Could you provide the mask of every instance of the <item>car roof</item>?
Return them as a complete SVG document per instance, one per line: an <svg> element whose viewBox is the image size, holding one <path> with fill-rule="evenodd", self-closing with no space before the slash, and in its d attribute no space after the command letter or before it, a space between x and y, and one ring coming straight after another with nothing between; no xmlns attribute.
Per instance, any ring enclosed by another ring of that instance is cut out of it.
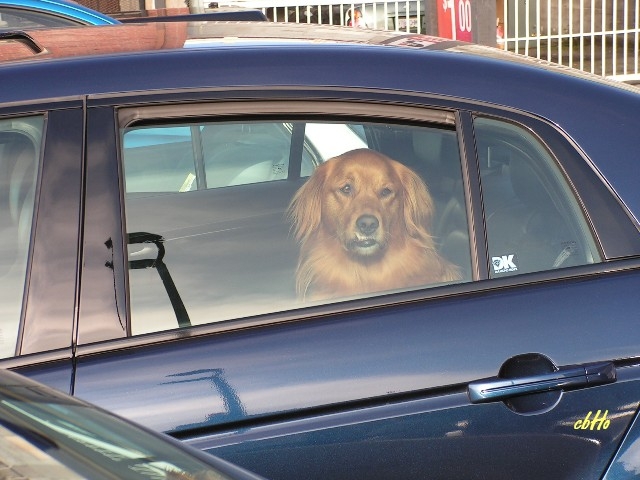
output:
<svg viewBox="0 0 640 480"><path fill-rule="evenodd" d="M219 48L231 46L269 46L298 44L303 45L323 44L378 45L391 46L407 50L441 50L464 53L484 58L542 68L613 85L621 86L619 82L611 81L574 69L495 48L452 40L428 35L378 30L369 30L346 27L310 24L240 21L140 22L128 20L128 26L106 16L114 25L100 30L76 27L71 33L67 28L34 30L26 32L5 32L5 42L0 42L0 65L8 61L23 60L37 60L86 56L127 54L179 49L208 48ZM63 0L0 0L0 4L5 2L28 3L72 4ZM17 44L31 45L30 51L26 51ZM6 42L13 34L14 46ZM632 86L631 91L640 91Z"/></svg>
<svg viewBox="0 0 640 480"><path fill-rule="evenodd" d="M278 76L274 65L281 66L284 72L291 57L305 51L303 55L336 56L336 61L320 59L324 74L330 77L337 73L338 80L326 80L324 85L338 85L357 86L349 78L371 70L370 78L357 82L363 87L411 89L417 91L429 91L428 82L408 87L400 86L416 74L407 72L418 69L427 62L432 62L437 73L437 62L454 63L465 71L454 85L466 85L471 98L482 98L475 92L482 84L482 80L498 82L525 74L528 81L547 82L554 78L556 82L574 78L587 82L591 88L612 87L638 95L640 88L541 60L494 48L426 35L322 25L264 22L219 21L215 22L148 22L101 26L61 28L1 33L0 38L0 72L8 67L56 60L60 69L70 69L73 64L84 70L83 77L55 84L43 80L46 89L41 91L50 97L64 95L67 87L88 94L96 94L141 89L185 88L215 86L220 83L212 78L203 83L197 72L203 67L199 62L213 62L197 59L231 55L245 66L258 65L264 57L272 57L271 68L261 68L259 77L250 77L249 84L269 83L264 74ZM147 80L134 87L132 82L138 69L129 65L125 76L112 75L99 81L88 80L81 88L80 82L91 77L88 64L96 65L93 69L116 71L131 62L137 63L142 56L149 62L162 63L163 71L155 75L151 70L143 74ZM306 73L317 67L317 63L304 71L298 68L290 79L276 81L281 84L323 85L316 76L303 81ZM511 97L520 90L519 83L512 82L507 89L490 89L510 97L502 104L518 106L524 99ZM176 82L175 75L165 71L166 62L185 63L185 69L179 72L182 77ZM335 68L338 54L351 57L348 70L341 67ZM390 64L400 62L399 70L392 72L384 68L387 56ZM226 69L219 72L221 77L235 72ZM14 89L3 92L8 102ZM25 91L22 85L16 84L16 91ZM429 82L435 79L433 72L429 72ZM376 81L383 74L384 80ZM243 85L248 79L240 79Z"/></svg>
<svg viewBox="0 0 640 480"><path fill-rule="evenodd" d="M0 0L0 6L7 6L29 10L49 13L71 19L76 20L82 24L91 25L105 25L118 24L119 21L106 15L77 3L64 0Z"/></svg>

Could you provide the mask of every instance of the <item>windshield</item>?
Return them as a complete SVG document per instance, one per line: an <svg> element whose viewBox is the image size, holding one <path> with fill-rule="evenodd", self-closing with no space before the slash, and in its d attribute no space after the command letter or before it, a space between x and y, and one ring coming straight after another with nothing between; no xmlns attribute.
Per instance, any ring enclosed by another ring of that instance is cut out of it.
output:
<svg viewBox="0 0 640 480"><path fill-rule="evenodd" d="M37 387L9 387L0 392L0 472L10 471L7 478L68 479L142 479L211 480L228 478L204 462L158 437L148 433L102 411L69 399L62 395L54 396L49 389L43 390Z"/></svg>

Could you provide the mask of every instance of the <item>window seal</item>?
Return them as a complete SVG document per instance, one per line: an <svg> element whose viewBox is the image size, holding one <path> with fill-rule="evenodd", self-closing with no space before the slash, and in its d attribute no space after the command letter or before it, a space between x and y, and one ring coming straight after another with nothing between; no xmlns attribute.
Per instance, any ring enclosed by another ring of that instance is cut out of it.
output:
<svg viewBox="0 0 640 480"><path fill-rule="evenodd" d="M466 197L466 211L469 227L472 270L472 281L483 280L489 278L487 229L485 224L484 205L482 198L480 183L480 168L473 128L473 116L471 112L458 110L457 113L459 146L463 180L465 184L464 189Z"/></svg>

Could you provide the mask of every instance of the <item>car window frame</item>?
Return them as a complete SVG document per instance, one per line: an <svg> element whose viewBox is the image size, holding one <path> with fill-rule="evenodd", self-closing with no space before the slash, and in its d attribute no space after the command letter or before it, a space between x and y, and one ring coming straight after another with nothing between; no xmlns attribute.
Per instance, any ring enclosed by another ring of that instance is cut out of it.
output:
<svg viewBox="0 0 640 480"><path fill-rule="evenodd" d="M125 108L119 111L120 128L139 122L161 119L168 122L178 119L184 119L187 114L191 118L204 118L208 121L235 119L249 116L253 120L280 114L290 116L299 113L307 121L313 121L314 115L318 115L323 118L327 115L335 120L343 116L366 120L370 115L370 106L358 104L356 109L350 102L334 102L329 106L323 105L314 109L312 101L263 101L261 102L233 102L217 103L213 106L205 103L195 105L191 104L182 108L171 105L158 105L143 107ZM466 198L471 199L470 190L475 189L476 194L481 191L479 179L471 181L468 155L462 153L472 151L475 171L479 172L478 154L475 144L470 145L470 138L465 137L465 129L472 128L474 116L486 116L474 112L470 114L470 123L465 126L463 114L458 110L449 110L447 122L452 122L455 126L461 148L463 179L465 183ZM489 275L486 222L483 217L482 245L478 242L479 238L471 239L472 262L473 266L472 281L488 279ZM425 119L412 107L392 106L385 113L385 118L418 121ZM471 200L466 204L468 220L470 226L469 231L474 233L477 220L474 216L474 209L484 209L484 204ZM590 218L574 187L565 175L566 185L575 197L586 219ZM504 122L514 123L524 130L529 131L534 130L510 118L496 117ZM560 171L564 174L564 170L558 161L556 155L552 155ZM588 227L596 243L597 238L589 220ZM535 138L547 149L547 144L534 134ZM427 115L428 121L434 120ZM130 323L130 312L127 319Z"/></svg>
<svg viewBox="0 0 640 480"><path fill-rule="evenodd" d="M522 112L501 111L495 108L484 110L474 110L470 116L492 119L517 125L526 130L551 156L584 215L603 261L628 257L640 254L640 239L637 235L638 230L633 217L622 201L591 160L564 130L545 119ZM476 155L476 166L479 175L480 165ZM597 212L596 217L589 212Z"/></svg>
<svg viewBox="0 0 640 480"><path fill-rule="evenodd" d="M140 94L118 95L97 95L86 100L89 111L105 110L100 115L102 120L90 128L101 128L101 135L117 134L122 123L119 119L122 111L137 112L138 118L143 111L175 111L177 117L184 117L194 105L201 104L209 111L224 118L230 105L246 111L256 112L266 101L281 105L281 109L287 114L291 113L290 104L294 101L308 112L311 105L315 105L318 114L333 115L335 105L355 105L355 111L347 110L352 116L380 116L379 107L383 106L391 111L398 107L402 113L401 118L415 120L416 113L426 108L452 111L460 125L460 145L463 167L467 172L465 186L468 196L467 203L468 217L471 224L472 251L477 256L476 267L478 280L487 279L487 255L483 214L480 202L479 173L473 137L473 115L491 116L515 122L535 132L549 133L547 140L553 153L560 150L559 162L576 181L573 185L581 202L600 211L603 206L612 216L606 222L625 225L627 238L616 248L624 259L640 253L640 242L628 240L630 231L637 236L637 231L623 207L613 198L588 160L572 143L566 134L546 120L526 112L468 100L402 92L381 92L376 90L323 88L312 89L272 88L255 91L250 88L229 90L153 91ZM521 275L505 279L495 279L488 283L482 281L355 300L283 312L268 313L258 318L230 320L223 323L195 326L185 330L172 330L131 337L126 334L110 334L84 341L80 335L79 351L90 354L127 345L133 346L182 338L186 335L205 335L299 320L408 301L425 300L451 295L472 294L496 288L513 287L613 270L618 267L606 263L568 268L562 271L545 271ZM129 286L119 273L118 277L121 312L129 311L124 299ZM123 186L120 184L120 200L117 223L124 226ZM101 321L114 325L123 320L113 313L102 317ZM593 187L598 193L584 202L582 193ZM118 170L121 159L111 159L111 170ZM125 260L123 256L116 268L122 272L126 270ZM116 242L120 234L111 227ZM110 339L109 345L94 343ZM594 222L596 231L599 235L599 222ZM610 238L598 236L600 242Z"/></svg>
<svg viewBox="0 0 640 480"><path fill-rule="evenodd" d="M195 123L242 121L261 122L285 119L294 122L299 119L302 123L325 122L377 123L388 120L403 125L420 125L443 126L454 130L459 144L459 135L457 127L458 118L455 111L449 108L435 107L421 110L401 105L393 105L387 106L384 118L369 105L359 102L340 101L312 102L305 100L270 101L264 100L253 102L223 102L175 105L157 105L125 107L118 110L118 131L123 132L132 125L154 125L154 122L172 124L179 120L191 125ZM129 277L127 267L124 265L127 296L127 331L131 332L131 313ZM288 181L294 181L301 178L300 165L290 163ZM120 200L123 207L122 222L126 226L125 199L125 189L123 187ZM120 171L124 172L123 146L118 148L119 166ZM237 317L220 323L243 321L247 318ZM121 145L123 141L121 132L118 140ZM125 181L123 172L120 181L124 185ZM464 202L468 205L468 200L465 196ZM270 311L260 313L270 315ZM190 329L199 325L189 326ZM460 165L461 172L464 167Z"/></svg>

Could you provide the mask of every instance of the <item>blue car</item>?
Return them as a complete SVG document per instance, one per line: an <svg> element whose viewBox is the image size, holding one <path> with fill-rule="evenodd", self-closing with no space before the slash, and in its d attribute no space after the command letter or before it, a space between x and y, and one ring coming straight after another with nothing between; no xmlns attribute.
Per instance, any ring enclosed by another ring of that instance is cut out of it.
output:
<svg viewBox="0 0 640 480"><path fill-rule="evenodd" d="M632 479L640 473L640 328L640 194L638 174L640 92L637 88L496 49L428 36L350 28L261 22L149 23L15 32L0 39L0 245L0 364L271 479Z"/></svg>
<svg viewBox="0 0 640 480"><path fill-rule="evenodd" d="M62 0L0 0L0 31L7 30L85 25L106 25L119 24L119 21L106 15L74 2Z"/></svg>

